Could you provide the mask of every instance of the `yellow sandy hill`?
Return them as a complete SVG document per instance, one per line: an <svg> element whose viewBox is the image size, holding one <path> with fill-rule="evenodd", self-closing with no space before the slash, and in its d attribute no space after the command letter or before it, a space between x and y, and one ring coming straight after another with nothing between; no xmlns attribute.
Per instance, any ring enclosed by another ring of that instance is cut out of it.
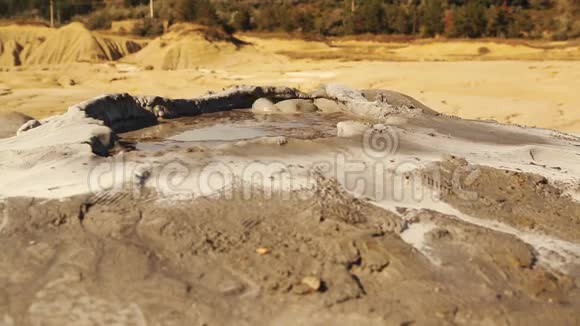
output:
<svg viewBox="0 0 580 326"><path fill-rule="evenodd" d="M74 62L84 62L105 61L116 60L126 55L139 50L141 47L139 43L121 38L102 37L89 31L80 23L73 23L59 29L47 38L45 42L37 49L32 54L26 62L28 64L50 64Z"/></svg>
<svg viewBox="0 0 580 326"><path fill-rule="evenodd" d="M204 64L213 63L224 58L241 52L236 44L236 40L222 32L218 30L214 30L200 25L182 23L172 26L168 32L150 42L144 49L125 59L125 61L145 66L152 66L158 69L168 70L187 69L192 69Z"/></svg>
<svg viewBox="0 0 580 326"><path fill-rule="evenodd" d="M10 25L0 27L0 66L17 66L22 64L38 46L44 42L49 35L54 31L49 28L40 26L32 26Z"/></svg>
<svg viewBox="0 0 580 326"><path fill-rule="evenodd" d="M103 36L88 30L80 23L72 23L56 30L44 27L20 26L12 26L0 27L0 66L7 66L46 64L54 64L76 62L88 62L116 60L141 49L141 43L121 37Z"/></svg>

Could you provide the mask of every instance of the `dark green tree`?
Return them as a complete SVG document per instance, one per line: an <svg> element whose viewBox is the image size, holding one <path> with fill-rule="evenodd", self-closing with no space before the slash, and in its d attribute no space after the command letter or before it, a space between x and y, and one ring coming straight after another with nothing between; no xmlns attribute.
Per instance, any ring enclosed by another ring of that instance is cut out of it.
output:
<svg viewBox="0 0 580 326"><path fill-rule="evenodd" d="M421 11L419 6L415 4L411 4L408 8L408 14L410 22L411 34L416 34L418 33L420 29L421 19Z"/></svg>
<svg viewBox="0 0 580 326"><path fill-rule="evenodd" d="M298 27L298 29L302 32L310 33L310 32L314 31L315 27L315 19L313 14L309 11L304 10L306 11L299 11L296 16L296 20Z"/></svg>
<svg viewBox="0 0 580 326"><path fill-rule="evenodd" d="M403 34L407 34L411 33L412 29L412 22L404 6L393 4L391 4L386 7L386 14L387 20L388 32L393 33Z"/></svg>
<svg viewBox="0 0 580 326"><path fill-rule="evenodd" d="M545 9L549 9L554 7L557 1L558 0L530 0L529 3L530 7L534 9L538 9L540 10Z"/></svg>
<svg viewBox="0 0 580 326"><path fill-rule="evenodd" d="M250 10L246 7L241 7L234 15L232 25L235 30L244 31L246 31L252 29L251 15Z"/></svg>
<svg viewBox="0 0 580 326"><path fill-rule="evenodd" d="M203 24L208 25L214 25L219 23L220 21L215 8L210 0L193 0L195 9L195 17L193 21Z"/></svg>
<svg viewBox="0 0 580 326"><path fill-rule="evenodd" d="M511 26L513 22L512 16L507 7L501 6L502 7L492 6L488 11L488 20L487 35L497 37L507 37Z"/></svg>
<svg viewBox="0 0 580 326"><path fill-rule="evenodd" d="M361 4L361 6L357 8L354 14L354 33L380 33L385 31L385 9L383 5L383 1L379 0L368 0Z"/></svg>
<svg viewBox="0 0 580 326"><path fill-rule="evenodd" d="M278 19L278 12L273 5L269 5L262 8L259 13L256 23L261 30L272 31L283 26L284 22L284 19Z"/></svg>
<svg viewBox="0 0 580 326"><path fill-rule="evenodd" d="M526 36L530 32L531 32L534 26L530 15L526 12L520 9L521 10L516 10L513 14L513 18L509 27L507 36L512 38L516 38Z"/></svg>
<svg viewBox="0 0 580 326"><path fill-rule="evenodd" d="M423 12L422 22L423 34L430 37L434 36L443 32L444 26L443 21L443 17L444 11L440 0L425 0L425 6Z"/></svg>
<svg viewBox="0 0 580 326"><path fill-rule="evenodd" d="M476 0L470 0L466 5L458 8L454 14L454 28L451 36L475 38L480 37L486 33L487 21L485 7Z"/></svg>

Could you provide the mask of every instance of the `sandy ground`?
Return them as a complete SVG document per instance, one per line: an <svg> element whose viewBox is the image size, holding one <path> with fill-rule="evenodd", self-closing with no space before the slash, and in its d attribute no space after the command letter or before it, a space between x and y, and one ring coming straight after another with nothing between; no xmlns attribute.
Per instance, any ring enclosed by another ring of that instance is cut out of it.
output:
<svg viewBox="0 0 580 326"><path fill-rule="evenodd" d="M70 105L106 92L128 92L132 94L155 94L176 98L189 98L209 91L239 83L286 85L310 89L322 83L339 82L359 88L382 88L395 89L419 99L437 111L472 119L492 119L503 122L550 128L566 131L580 132L580 99L576 94L580 79L580 63L572 61L560 62L499 61L481 62L343 62L337 61L281 60L281 63L243 64L224 67L210 67L184 71L145 71L121 64L112 67L106 64L74 64L61 67L51 67L46 70L32 68L0 72L3 110L18 111L37 117L43 117L64 111ZM74 79L75 85L62 87L57 82L58 78Z"/></svg>
<svg viewBox="0 0 580 326"><path fill-rule="evenodd" d="M151 41L143 50L110 63L59 63L84 52L74 47L69 51L59 51L49 48L57 63L46 65L27 65L0 68L0 99L3 103L1 111L18 111L40 118L65 111L68 106L106 92L128 92L132 94L153 94L175 98L188 98L236 84L273 85L293 86L305 90L312 89L323 83L341 83L358 88L386 88L400 91L414 97L440 112L471 119L492 119L502 122L536 126L580 133L580 100L575 93L580 85L580 48L576 42L528 43L505 43L460 41L448 42L383 43L366 41L334 40L329 43L270 38L259 38L254 35L243 35L239 38L251 43L238 50L228 42L209 43L197 34L181 27L163 37ZM85 41L90 33L75 25L60 29L53 38L60 40L58 36L67 36L74 31L77 39ZM118 36L98 36L97 42L83 45L87 48L100 48L107 38L118 40ZM39 46L31 44L32 59ZM49 33L50 31L35 29L29 33ZM490 52L483 55L478 52L480 48L486 48ZM173 71L161 70L167 66L181 69ZM110 51L105 53L97 52L92 56L107 55ZM154 70L145 70L150 65Z"/></svg>

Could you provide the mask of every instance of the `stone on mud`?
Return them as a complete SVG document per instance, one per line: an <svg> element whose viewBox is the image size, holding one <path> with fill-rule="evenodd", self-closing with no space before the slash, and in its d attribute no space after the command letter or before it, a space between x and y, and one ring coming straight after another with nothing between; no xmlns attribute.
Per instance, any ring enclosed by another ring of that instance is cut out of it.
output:
<svg viewBox="0 0 580 326"><path fill-rule="evenodd" d="M16 135L19 135L31 129L33 129L41 125L41 124L38 120L34 119L33 119L26 122L17 130Z"/></svg>
<svg viewBox="0 0 580 326"><path fill-rule="evenodd" d="M296 113L306 113L318 111L316 107L310 100L298 99L291 99L276 103L275 105L281 113L287 113L291 114Z"/></svg>
<svg viewBox="0 0 580 326"><path fill-rule="evenodd" d="M314 104L318 109L320 111L324 113L332 113L336 112L347 111L346 106L343 104L336 101L331 100L324 98L318 98L314 100Z"/></svg>
<svg viewBox="0 0 580 326"><path fill-rule="evenodd" d="M8 112L6 113L0 114L0 138L4 138L11 137L16 135L19 128L28 121L34 118L27 115L17 112Z"/></svg>
<svg viewBox="0 0 580 326"><path fill-rule="evenodd" d="M266 98L259 98L253 103L252 107L252 111L253 113L262 114L268 114L278 112L280 111L274 104L273 102Z"/></svg>
<svg viewBox="0 0 580 326"><path fill-rule="evenodd" d="M322 282L319 278L312 276L306 276L308 277L304 277L301 281L301 283L307 286L312 290L314 291L318 291L321 288Z"/></svg>

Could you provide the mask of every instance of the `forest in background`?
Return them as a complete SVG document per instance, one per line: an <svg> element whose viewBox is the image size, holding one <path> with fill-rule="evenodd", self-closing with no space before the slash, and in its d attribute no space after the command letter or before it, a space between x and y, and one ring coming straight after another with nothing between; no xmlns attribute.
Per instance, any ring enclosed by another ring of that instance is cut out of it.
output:
<svg viewBox="0 0 580 326"><path fill-rule="evenodd" d="M150 0L53 0L55 21L58 26L73 21L82 21L89 29L108 29L113 21L135 19L139 21L130 32L142 36L152 36L162 34L165 26L181 21L187 21L223 27L228 32L244 31L302 33L307 36L338 36L362 34L382 34L405 35L416 37L432 37L439 36L469 38L489 37L506 38L539 38L555 40L563 40L580 37L580 0L310 0L153 0L153 18L150 17ZM50 0L0 0L0 17L22 21L36 20L48 21Z"/></svg>

